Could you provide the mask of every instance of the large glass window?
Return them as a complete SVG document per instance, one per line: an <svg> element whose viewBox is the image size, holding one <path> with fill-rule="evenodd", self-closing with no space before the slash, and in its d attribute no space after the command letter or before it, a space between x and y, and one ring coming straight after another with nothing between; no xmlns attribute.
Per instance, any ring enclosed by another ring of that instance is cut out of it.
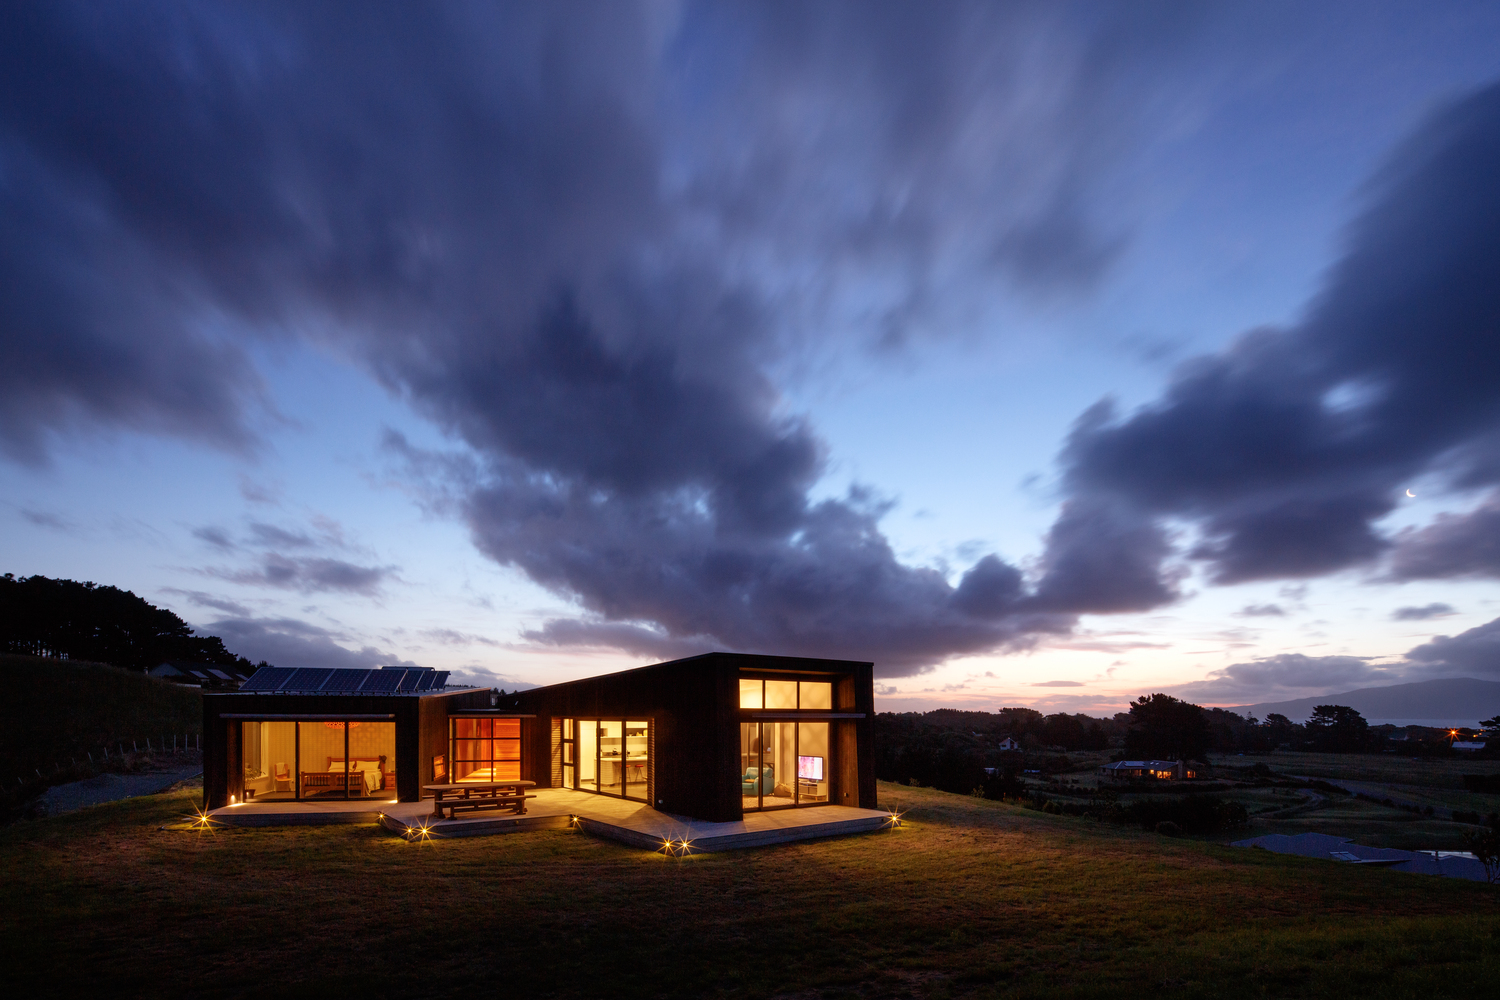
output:
<svg viewBox="0 0 1500 1000"><path fill-rule="evenodd" d="M328 720L324 721L248 721L240 724L245 800L249 802L299 799L394 798L396 791L394 722Z"/></svg>
<svg viewBox="0 0 1500 1000"><path fill-rule="evenodd" d="M739 683L740 692L739 707L743 709L757 709L780 710L791 709L829 711L833 709L832 682L808 681L799 682L752 678L740 678Z"/></svg>
<svg viewBox="0 0 1500 1000"><path fill-rule="evenodd" d="M740 723L740 763L742 806L745 810L771 809L799 805L826 803L830 800L831 765L829 750L829 723L821 722L766 721Z"/></svg>
<svg viewBox="0 0 1500 1000"><path fill-rule="evenodd" d="M247 721L242 723L242 758L244 773L244 793L246 801L290 800L297 798L296 775L298 768L296 753L296 723L287 721Z"/></svg>
<svg viewBox="0 0 1500 1000"><path fill-rule="evenodd" d="M578 786L580 790L599 792L598 771L598 753L599 749L597 720L577 720L576 724L578 736L579 771Z"/></svg>
<svg viewBox="0 0 1500 1000"><path fill-rule="evenodd" d="M832 710L832 684L828 682L805 682L799 682L799 708L806 710L820 710L827 711Z"/></svg>
<svg viewBox="0 0 1500 1000"><path fill-rule="evenodd" d="M650 763L650 722L646 720L605 719L564 719L561 745L563 782L566 787L649 802Z"/></svg>
<svg viewBox="0 0 1500 1000"><path fill-rule="evenodd" d="M628 798L640 800L648 800L649 722L643 720L625 721L625 754L624 795Z"/></svg>
<svg viewBox="0 0 1500 1000"><path fill-rule="evenodd" d="M825 803L829 801L829 724L825 722L798 723L798 742L795 773L797 780L797 800L799 804L810 803Z"/></svg>
<svg viewBox="0 0 1500 1000"><path fill-rule="evenodd" d="M521 720L517 718L459 718L452 718L450 736L451 780L458 782L506 781L521 780Z"/></svg>
<svg viewBox="0 0 1500 1000"><path fill-rule="evenodd" d="M599 790L607 794L623 795L624 762L623 722L616 720L602 720L599 724L600 761L599 766Z"/></svg>
<svg viewBox="0 0 1500 1000"><path fill-rule="evenodd" d="M797 709L797 683L792 681L765 680L765 706L767 710Z"/></svg>

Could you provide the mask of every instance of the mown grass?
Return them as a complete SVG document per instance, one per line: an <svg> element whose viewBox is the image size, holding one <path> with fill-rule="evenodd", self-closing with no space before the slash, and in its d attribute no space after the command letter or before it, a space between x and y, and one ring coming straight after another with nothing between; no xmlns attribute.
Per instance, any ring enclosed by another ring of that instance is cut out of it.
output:
<svg viewBox="0 0 1500 1000"><path fill-rule="evenodd" d="M129 801L0 831L0 959L15 992L221 996L326 996L352 992L560 996L857 997L1120 997L1481 996L1500 971L1500 898L1490 886L1345 866L1142 833L929 790L882 785L882 802L905 809L905 826L894 832L674 860L565 831L409 844L370 826L176 833L157 828L192 810L192 792Z"/></svg>

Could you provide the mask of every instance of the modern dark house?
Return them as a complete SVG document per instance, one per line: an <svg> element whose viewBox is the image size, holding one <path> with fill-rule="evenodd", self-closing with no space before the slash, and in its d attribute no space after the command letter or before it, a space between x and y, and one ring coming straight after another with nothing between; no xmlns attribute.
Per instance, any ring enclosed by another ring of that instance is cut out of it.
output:
<svg viewBox="0 0 1500 1000"><path fill-rule="evenodd" d="M502 699L500 710L522 714L522 772L543 787L561 787L637 800L665 812L711 821L739 820L747 811L827 804L874 808L876 800L873 753L873 664L864 662L722 653L718 652L526 691Z"/></svg>
<svg viewBox="0 0 1500 1000"><path fill-rule="evenodd" d="M488 688L446 688L446 672L396 667L367 670L261 668L239 692L204 695L206 807L279 799L322 800L377 798L417 801L428 783L526 779L543 788L563 788L641 802L661 811L708 821L733 821L752 811L826 805L876 807L873 755L873 665L865 662L720 653L712 653L494 698Z"/></svg>

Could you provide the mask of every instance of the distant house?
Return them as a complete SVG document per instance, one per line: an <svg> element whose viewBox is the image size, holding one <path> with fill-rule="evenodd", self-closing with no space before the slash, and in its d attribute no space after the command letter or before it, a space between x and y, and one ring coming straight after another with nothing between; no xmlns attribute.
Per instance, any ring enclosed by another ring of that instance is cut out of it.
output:
<svg viewBox="0 0 1500 1000"><path fill-rule="evenodd" d="M1197 771L1181 761L1141 760L1134 761L1124 760L1105 765L1100 768L1100 773L1105 776L1120 780L1149 778L1160 780L1175 780L1192 779L1198 776Z"/></svg>
<svg viewBox="0 0 1500 1000"><path fill-rule="evenodd" d="M248 679L246 675L236 670L227 670L214 664L180 661L166 661L147 671L148 675L174 683L206 688L236 690Z"/></svg>
<svg viewBox="0 0 1500 1000"><path fill-rule="evenodd" d="M1487 744L1482 741L1477 742L1473 741L1456 741L1451 744L1453 749L1461 751L1476 751L1484 749Z"/></svg>
<svg viewBox="0 0 1500 1000"><path fill-rule="evenodd" d="M1006 737L997 744L999 749L1007 751L1017 751L1021 749L1021 745L1018 741L1011 737Z"/></svg>

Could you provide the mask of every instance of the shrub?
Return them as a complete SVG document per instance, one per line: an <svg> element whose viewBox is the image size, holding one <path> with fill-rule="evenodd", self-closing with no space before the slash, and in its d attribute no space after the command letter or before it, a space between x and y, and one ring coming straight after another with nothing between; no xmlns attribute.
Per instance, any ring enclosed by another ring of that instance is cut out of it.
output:
<svg viewBox="0 0 1500 1000"><path fill-rule="evenodd" d="M1155 828L1155 832L1161 835L1175 837L1181 835L1182 831L1178 824L1170 820L1164 820L1157 823Z"/></svg>
<svg viewBox="0 0 1500 1000"><path fill-rule="evenodd" d="M1140 799L1119 810L1121 821L1139 824L1145 830L1155 830L1162 822L1172 822L1181 831L1193 833L1209 833L1243 827L1248 823L1248 814L1243 805L1212 795L1191 794L1171 799Z"/></svg>

